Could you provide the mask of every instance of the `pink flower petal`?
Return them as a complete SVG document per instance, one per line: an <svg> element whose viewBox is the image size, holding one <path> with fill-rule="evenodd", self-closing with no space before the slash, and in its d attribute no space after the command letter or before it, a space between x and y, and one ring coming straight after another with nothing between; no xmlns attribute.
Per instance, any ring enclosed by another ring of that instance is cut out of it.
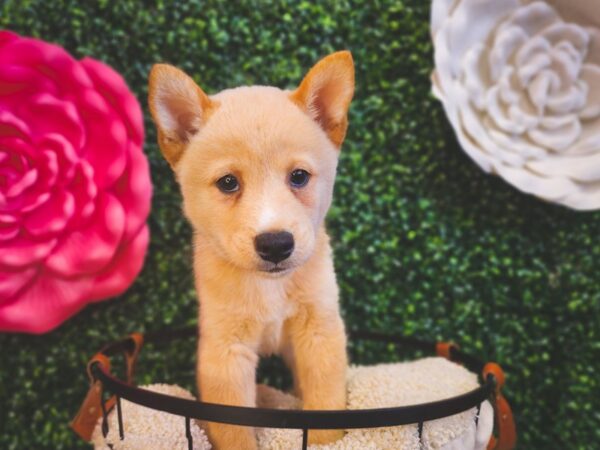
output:
<svg viewBox="0 0 600 450"><path fill-rule="evenodd" d="M28 138L30 131L28 125L22 120L17 117L11 112L7 110L0 109L0 136L17 136L23 138Z"/></svg>
<svg viewBox="0 0 600 450"><path fill-rule="evenodd" d="M43 150L40 155L39 160L35 162L40 171L40 175L38 185L48 190L54 186L58 176L59 168L57 155L53 151L47 150Z"/></svg>
<svg viewBox="0 0 600 450"><path fill-rule="evenodd" d="M12 239L16 236L17 236L20 230L20 226L17 224L4 224L0 223L0 241L6 241Z"/></svg>
<svg viewBox="0 0 600 450"><path fill-rule="evenodd" d="M19 180L11 184L9 188L5 193L6 197L15 197L22 194L25 190L31 186L37 181L38 177L38 173L37 169L31 169L26 172Z"/></svg>
<svg viewBox="0 0 600 450"><path fill-rule="evenodd" d="M56 244L56 239L50 239L46 241L36 242L22 236L16 238L6 242L0 242L0 266L6 266L16 268L31 265L43 259L49 254Z"/></svg>
<svg viewBox="0 0 600 450"><path fill-rule="evenodd" d="M20 108L19 117L26 121L29 125L32 136L41 137L49 133L59 133L67 139L73 146L75 150L80 152L85 145L86 139L86 134L82 124L82 120L73 102L61 100L47 93L40 93Z"/></svg>
<svg viewBox="0 0 600 450"><path fill-rule="evenodd" d="M49 192L33 192L29 195L27 195L20 208L20 212L25 213L29 212L35 209L40 206L48 200L51 196Z"/></svg>
<svg viewBox="0 0 600 450"><path fill-rule="evenodd" d="M38 268L34 267L28 268L16 271L8 271L0 269L0 306L20 291L35 275L38 271Z"/></svg>
<svg viewBox="0 0 600 450"><path fill-rule="evenodd" d="M14 137L0 136L0 147L7 150L8 157L1 162L0 173L0 211L17 216L24 212L34 209L45 202L50 197L46 191L53 177L52 173L55 169L55 165L51 156L36 150L31 144L20 138ZM31 167L32 163L39 167Z"/></svg>
<svg viewBox="0 0 600 450"><path fill-rule="evenodd" d="M98 194L98 190L93 180L93 176L94 172L91 166L83 159L76 169L76 173L68 188L75 198L75 211L70 226L74 228L79 228L84 226L95 211L95 202Z"/></svg>
<svg viewBox="0 0 600 450"><path fill-rule="evenodd" d="M91 87L92 83L86 72L78 61L61 47L38 39L20 37L4 43L0 48L0 65L8 64L25 66L37 70L67 91L76 92L81 89Z"/></svg>
<svg viewBox="0 0 600 450"><path fill-rule="evenodd" d="M108 102L112 105L115 111L118 111L122 120L126 125L128 133L135 143L141 146L144 136L142 111L136 99L121 76L111 68L99 61L86 57L81 60L81 64L86 70L100 94L106 98Z"/></svg>
<svg viewBox="0 0 600 450"><path fill-rule="evenodd" d="M50 199L41 206L33 211L25 218L23 223L27 231L36 238L48 235L55 235L64 230L75 210L75 203L74 196L69 192L62 190L51 195Z"/></svg>
<svg viewBox="0 0 600 450"><path fill-rule="evenodd" d="M87 277L64 279L47 272L42 272L32 280L32 284L23 290L9 301L0 305L0 331L15 331L39 334L49 331L80 310L85 304L93 284L93 280Z"/></svg>
<svg viewBox="0 0 600 450"><path fill-rule="evenodd" d="M9 164L13 163L12 159L17 156L21 159L21 164L30 158L35 156L36 152L29 142L16 136L0 136L0 148L5 156L4 159L0 159L0 162L4 162L5 164Z"/></svg>
<svg viewBox="0 0 600 450"><path fill-rule="evenodd" d="M96 301L119 295L125 291L135 279L143 266L144 261L149 239L149 232L148 228L145 224L127 245L123 246L110 265L94 279L94 286L91 292L90 301Z"/></svg>
<svg viewBox="0 0 600 450"><path fill-rule="evenodd" d="M62 135L55 133L48 133L44 137L35 143L38 147L53 151L56 155L59 166L59 171L64 184L67 184L73 176L75 167L79 161L79 157L73 145Z"/></svg>
<svg viewBox="0 0 600 450"><path fill-rule="evenodd" d="M13 214L7 213L0 213L0 224L13 224L17 223L18 219Z"/></svg>
<svg viewBox="0 0 600 450"><path fill-rule="evenodd" d="M1 46L11 41L18 39L20 37L15 33L11 32L7 30L4 30L0 31L0 46Z"/></svg>
<svg viewBox="0 0 600 450"><path fill-rule="evenodd" d="M67 276L75 276L97 272L105 268L114 256L122 238L125 225L125 213L122 206L116 198L110 194L105 193L100 196L95 215L86 228L74 230L63 240L46 260L46 267L60 275Z"/></svg>
<svg viewBox="0 0 600 450"><path fill-rule="evenodd" d="M125 128L122 122L115 115L110 116L97 117L86 123L86 129L88 136L88 140L84 148L82 153L91 166L95 168L94 175L94 180L96 184L101 190L112 186L117 179L121 176L126 166L127 160L127 152L128 140Z"/></svg>
<svg viewBox="0 0 600 450"><path fill-rule="evenodd" d="M78 106L88 112L92 115L110 115L114 113L110 106L107 102L98 92L93 89L87 89L78 98Z"/></svg>
<svg viewBox="0 0 600 450"><path fill-rule="evenodd" d="M37 92L49 92L55 95L58 89L54 83L41 73L30 68L19 65L8 64L4 64L0 66L0 96L1 103L8 107L13 108L23 101L23 97L28 97Z"/></svg>
<svg viewBox="0 0 600 450"><path fill-rule="evenodd" d="M140 227L146 220L150 210L150 202L152 194L152 188L149 171L149 165L145 156L135 144L130 143L129 162L128 170L124 174L114 185L113 192L118 198L127 212L126 221L125 240L131 239L134 233L138 232Z"/></svg>

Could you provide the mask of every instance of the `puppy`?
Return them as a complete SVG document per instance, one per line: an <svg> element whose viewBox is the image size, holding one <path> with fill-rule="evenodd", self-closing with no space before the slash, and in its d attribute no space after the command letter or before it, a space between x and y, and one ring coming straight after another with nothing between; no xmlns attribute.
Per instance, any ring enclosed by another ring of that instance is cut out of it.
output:
<svg viewBox="0 0 600 450"><path fill-rule="evenodd" d="M330 205L339 152L347 130L347 113L354 91L354 69L351 54L343 50L325 57L310 70L297 89L290 91L264 86L238 87L209 96L187 75L173 66L158 64L152 68L149 79L149 107L158 131L158 142L164 156L173 169L183 194L183 212L193 226L195 282L199 298L199 333L197 384L200 397L205 402L253 407L256 403L255 372L260 355L279 353L293 372L295 392L302 400L304 409L346 409L345 375L347 364L345 328L339 313L338 294L329 240L323 221ZM208 434L217 450L257 449L254 430L246 427L209 423ZM327 443L342 437L342 430L314 430L309 433L309 443Z"/></svg>

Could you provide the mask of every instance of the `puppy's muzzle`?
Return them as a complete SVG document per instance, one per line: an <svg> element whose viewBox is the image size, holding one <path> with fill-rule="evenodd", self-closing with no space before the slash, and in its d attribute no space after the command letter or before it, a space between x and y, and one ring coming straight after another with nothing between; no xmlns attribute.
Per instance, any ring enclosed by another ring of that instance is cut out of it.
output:
<svg viewBox="0 0 600 450"><path fill-rule="evenodd" d="M285 231L279 232L268 232L257 235L254 241L255 248L259 256L264 260L276 264L288 258L293 253L294 247L294 238L292 234Z"/></svg>

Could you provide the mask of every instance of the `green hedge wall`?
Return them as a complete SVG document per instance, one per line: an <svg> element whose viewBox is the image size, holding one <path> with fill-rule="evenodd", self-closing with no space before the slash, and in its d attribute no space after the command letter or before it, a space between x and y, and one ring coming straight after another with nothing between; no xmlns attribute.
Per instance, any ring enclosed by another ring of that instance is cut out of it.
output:
<svg viewBox="0 0 600 450"><path fill-rule="evenodd" d="M329 218L345 317L347 324L435 339L453 339L469 351L508 366L507 393L515 410L521 449L598 448L600 441L600 288L600 213L576 213L523 195L500 180L482 173L461 151L439 103L429 94L432 53L428 25L429 1L421 0L332 1L315 3L303 1L120 1L5 0L0 7L0 27L59 43L77 56L92 55L120 71L145 107L148 152L155 190L150 221L152 240L145 267L135 285L121 298L91 306L55 331L44 336L0 335L0 449L87 448L66 426L86 392L85 360L105 343L128 333L196 323L196 306L191 275L190 230L180 214L180 198L170 170L159 153L145 103L147 71L154 62L168 61L191 73L209 93L241 84L269 84L292 87L318 58L337 49L351 49L357 65L357 87L348 138L343 149L334 203ZM194 347L191 342L168 348L149 348L144 351L140 382L169 381L193 386ZM360 362L391 359L389 350L364 348L355 352Z"/></svg>

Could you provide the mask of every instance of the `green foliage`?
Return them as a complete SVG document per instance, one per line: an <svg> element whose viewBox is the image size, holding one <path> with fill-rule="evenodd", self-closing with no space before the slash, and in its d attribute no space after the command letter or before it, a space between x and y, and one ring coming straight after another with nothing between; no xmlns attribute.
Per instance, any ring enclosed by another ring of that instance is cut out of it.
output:
<svg viewBox="0 0 600 450"><path fill-rule="evenodd" d="M312 64L330 51L347 48L353 52L357 69L357 90L351 113L349 134L343 149L329 227L333 239L344 313L348 325L431 338L456 340L462 348L507 366L507 393L515 410L522 449L594 448L600 441L600 336L600 214L576 213L523 195L495 177L484 174L461 151L439 105L430 95L431 47L428 25L429 3L423 0L332 1L313 3L302 1L131 1L6 0L0 7L0 26L58 43L79 57L90 54L120 71L145 107L147 73L154 62L168 61L188 71L209 92L242 84L268 84L292 87ZM191 274L190 231L181 214L176 184L155 143L155 132L146 109L147 145L155 190L151 220L152 240L145 267L135 285L121 298L91 306L57 330L44 336L0 335L0 449L87 448L66 426L86 392L85 360L105 343L130 332L196 323L196 305ZM144 350L139 382L164 381L193 386L194 354L193 343ZM362 351L361 361L389 359L388 350Z"/></svg>

